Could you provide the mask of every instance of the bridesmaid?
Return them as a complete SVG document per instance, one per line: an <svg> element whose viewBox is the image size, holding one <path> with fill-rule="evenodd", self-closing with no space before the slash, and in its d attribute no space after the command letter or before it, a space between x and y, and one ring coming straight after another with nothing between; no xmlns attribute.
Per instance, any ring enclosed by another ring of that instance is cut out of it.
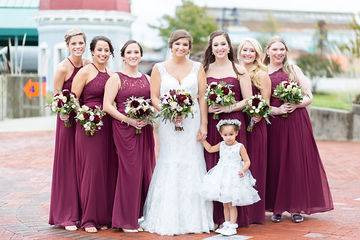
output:
<svg viewBox="0 0 360 240"><path fill-rule="evenodd" d="M113 136L115 143L118 156L118 161L119 165L114 204L112 216L112 227L117 228L122 228L124 232L137 232L139 227L138 220L142 215L142 210L150 182L152 173L155 163L153 128L146 122L127 117L125 113L125 101L132 96L146 99L150 99L150 85L148 77L138 71L139 64L143 53L143 50L139 43L133 40L128 40L121 49L121 56L125 65L123 71L118 72L110 77L105 86L104 105L104 110L114 118L112 122L113 128ZM141 128L141 135L136 135L136 130ZM113 105L114 100L117 107Z"/></svg>
<svg viewBox="0 0 360 240"><path fill-rule="evenodd" d="M82 126L77 123L75 139L75 149L77 177L77 181L80 195L81 217L80 225L85 228L85 232L97 232L97 228L105 228L111 225L111 218L113 199L114 184L110 181L109 175L112 176L113 164L115 157L112 138L111 118L108 116L103 117L103 127L92 136L87 136ZM105 85L110 76L106 67L110 56L113 55L113 47L110 40L103 36L95 36L90 43L90 48L93 58L93 62L81 69L75 78L72 85L72 91L78 96L80 96L80 104L84 104L90 107L98 106L102 107L104 91Z"/></svg>
<svg viewBox="0 0 360 240"><path fill-rule="evenodd" d="M311 123L306 108L312 101L313 97L310 88L310 82L297 65L288 65L287 56L288 49L284 41L278 37L273 37L267 46L264 62L268 67L268 71L270 75L272 92L281 81L292 81L297 83L301 86L304 96L303 101L299 104L290 104L281 102L278 98L271 97L270 102L274 116L271 120L271 125L268 125L268 157L267 176L266 199L266 210L273 212L271 219L274 222L280 222L283 212L288 211L291 215L292 221L296 223L302 222L304 219L301 213L310 214L332 210L333 208L333 203L326 176L313 135ZM288 112L288 117L280 116Z"/></svg>
<svg viewBox="0 0 360 240"><path fill-rule="evenodd" d="M216 82L224 82L232 85L232 89L235 93L236 103L227 107L217 106L215 107L209 106L208 127L208 131L207 140L212 146L223 140L216 129L216 124L222 119L237 119L244 123L245 115L241 110L245 105L244 98L248 98L252 95L251 82L248 74L245 68L235 64L236 57L232 47L230 39L227 33L223 31L216 31L211 34L207 49L206 49L203 63L207 78L207 83ZM214 202L214 223L218 225L224 223L222 203ZM219 153L209 153L205 151L205 158L207 170L209 170L215 166L219 159ZM238 207L238 222L239 226L247 226L248 224L246 207ZM243 127L239 132L237 140L246 146L246 127ZM219 119L217 120L213 119L213 114L215 113L219 114Z"/></svg>
<svg viewBox="0 0 360 240"><path fill-rule="evenodd" d="M79 219L78 192L76 184L75 157L74 141L75 139L75 126L74 115L70 115L69 119L71 127L64 127L64 122L57 116L57 122L55 144L55 150L52 182L49 221L49 224L65 227L66 230L77 230L76 226ZM70 29L65 36L65 41L70 54L66 59L59 63L54 78L54 94L59 93L65 89L70 90L73 79L82 66L88 62L82 58L85 48L86 41L85 35L80 29Z"/></svg>
<svg viewBox="0 0 360 240"><path fill-rule="evenodd" d="M256 181L256 189L257 189L261 199L260 201L248 207L249 221L251 223L263 224L265 221L265 202L266 180L267 150L267 132L265 119L255 118L253 119L256 123L252 131L253 132L247 132L247 137L248 151L251 161L250 169ZM253 94L261 94L264 99L269 103L271 91L271 81L267 73L267 68L263 64L261 60L263 54L261 46L257 40L250 38L245 38L240 44L238 48L238 56L241 65L245 67L249 73L252 84L252 90ZM249 122L250 118L246 118L248 124Z"/></svg>

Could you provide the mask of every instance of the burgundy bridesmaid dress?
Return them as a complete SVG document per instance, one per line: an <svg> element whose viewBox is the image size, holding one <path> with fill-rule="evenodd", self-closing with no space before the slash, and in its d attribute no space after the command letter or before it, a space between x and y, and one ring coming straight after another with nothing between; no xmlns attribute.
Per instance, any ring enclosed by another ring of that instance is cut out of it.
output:
<svg viewBox="0 0 360 240"><path fill-rule="evenodd" d="M113 136L117 152L119 168L118 169L118 177L116 187L114 205L112 217L112 226L116 228L136 229L139 227L138 223L138 219L142 216L143 208L155 163L154 140L152 125L147 125L141 129L141 134L135 135L135 128L123 122L113 119ZM150 85L148 80L144 74L138 78L133 78L122 73L118 73L121 83L121 87L117 94L115 101L119 112L126 115L124 102L131 96L138 97L150 98Z"/></svg>
<svg viewBox="0 0 360 240"><path fill-rule="evenodd" d="M102 128L96 132L94 136L87 136L82 126L78 123L76 128L75 143L76 168L77 174L77 181L80 195L81 217L81 227L95 227L110 226L113 200L113 193L115 185L114 173L114 161L115 156L112 135L112 126L111 119L108 115L104 115ZM108 73L99 71L95 78L85 85L80 98L80 103L91 107L98 106L102 108L104 91L105 84L109 77Z"/></svg>
<svg viewBox="0 0 360 240"><path fill-rule="evenodd" d="M333 210L333 204L332 199L323 165L321 161L315 140L313 135L311 123L306 108L299 108L285 117L279 115L271 118L271 125L268 125L268 159L266 189L266 209L276 214L280 214L284 212L309 214ZM283 81L288 81L288 75L281 69L270 74L272 85L272 92L279 83ZM270 102L271 106L279 107L283 103L278 99L271 96Z"/></svg>
<svg viewBox="0 0 360 240"><path fill-rule="evenodd" d="M70 128L65 127L63 122L57 115L54 162L53 169L50 206L49 224L66 227L65 226L77 225L79 219L79 204L78 191L76 183L75 154L75 148L74 148L76 124L74 118L75 114L71 114L69 120L71 124ZM74 69L70 77L64 82L62 90L66 89L70 90L73 79L81 67L75 67L73 63L68 59L73 66Z"/></svg>
<svg viewBox="0 0 360 240"><path fill-rule="evenodd" d="M266 181L267 155L267 131L266 122L263 118L260 122L256 123L252 131L253 132L247 132L247 140L248 146L247 151L251 161L250 170L253 176L256 180L256 185L255 187L261 199L260 201L252 205L248 206L248 214L250 223L263 224L265 221L265 203ZM253 85L252 90L254 95L260 94L260 90ZM250 118L248 116L246 120L248 124L250 122Z"/></svg>
<svg viewBox="0 0 360 240"><path fill-rule="evenodd" d="M219 119L213 119L213 114L211 113L208 114L208 131L207 140L211 145L215 145L222 141L223 141L220 134L217 130L216 125L221 119L238 119L242 124L239 133L237 137L237 141L243 144L247 149L246 129L245 118L245 114L241 111L236 111L229 113L222 113L218 115ZM232 85L232 90L235 94L236 101L244 100L241 93L240 84L238 79L234 77L216 78L211 77L207 77L207 83L209 84L212 82L224 82ZM222 224L224 221L223 204L219 202L214 202L214 208L213 212L215 224ZM216 165L219 159L219 153L209 153L206 151L203 152L205 157L207 172ZM238 211L238 226L249 226L247 207L237 207Z"/></svg>

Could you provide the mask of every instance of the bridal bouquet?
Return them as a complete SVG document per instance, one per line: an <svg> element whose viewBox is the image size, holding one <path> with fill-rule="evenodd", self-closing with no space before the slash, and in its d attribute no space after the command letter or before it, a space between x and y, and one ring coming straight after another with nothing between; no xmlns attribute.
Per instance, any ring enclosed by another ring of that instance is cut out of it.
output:
<svg viewBox="0 0 360 240"><path fill-rule="evenodd" d="M208 86L206 90L205 97L207 101L208 106L220 105L223 106L229 106L235 103L235 95L231 88L232 85L222 82L216 83L218 82L211 82ZM213 114L213 119L219 119L219 118L218 114Z"/></svg>
<svg viewBox="0 0 360 240"><path fill-rule="evenodd" d="M246 104L243 110L243 112L247 113L247 115L251 117L251 118L256 116L258 117L262 117L267 121L265 122L270 123L269 118L271 112L270 108L265 99L263 99L262 95L258 94L251 97L246 101ZM247 131L251 132L252 131L255 124L255 122L252 118L247 128Z"/></svg>
<svg viewBox="0 0 360 240"><path fill-rule="evenodd" d="M193 115L193 106L194 104L191 95L187 92L183 90L170 90L168 94L163 95L160 100L160 107L161 109L160 114L165 122L168 120L173 121L174 121L176 117L181 117L185 118L189 115ZM181 123L176 122L175 125L175 131L183 131L184 129Z"/></svg>
<svg viewBox="0 0 360 240"><path fill-rule="evenodd" d="M64 122L64 126L68 128L71 127L71 123L69 118L71 113L76 111L79 107L79 105L78 101L73 93L66 89L65 89L61 91L61 92L54 95L52 101L50 105L51 110L54 112L59 114L60 119Z"/></svg>
<svg viewBox="0 0 360 240"><path fill-rule="evenodd" d="M96 132L96 131L100 130L103 125L103 123L102 118L106 115L104 111L100 109L101 108L97 106L93 107L89 107L85 105L82 106L82 107L78 109L77 114L75 118L83 127L87 136L93 136Z"/></svg>
<svg viewBox="0 0 360 240"><path fill-rule="evenodd" d="M280 99L281 101L289 103L296 104L300 103L303 99L302 91L300 86L295 82L292 82L284 81L277 85L274 91L273 96ZM283 117L287 117L287 114L284 114Z"/></svg>
<svg viewBox="0 0 360 240"><path fill-rule="evenodd" d="M125 103L125 113L130 117L135 119L140 120L146 121L150 123L153 123L156 116L154 107L151 106L150 101L149 99L146 100L142 97L137 97L131 96L133 97L128 98ZM136 128L135 133L137 135L141 134L141 129Z"/></svg>

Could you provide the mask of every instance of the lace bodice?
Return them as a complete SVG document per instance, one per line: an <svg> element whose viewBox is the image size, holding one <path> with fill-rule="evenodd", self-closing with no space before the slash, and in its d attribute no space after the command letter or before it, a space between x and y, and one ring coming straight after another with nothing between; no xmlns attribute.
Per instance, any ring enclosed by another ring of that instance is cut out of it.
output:
<svg viewBox="0 0 360 240"><path fill-rule="evenodd" d="M243 163L243 162L240 155L240 149L242 145L241 143L237 143L231 146L227 145L223 140L220 144L220 159L218 164L233 165L237 165L238 167L239 163L242 167Z"/></svg>
<svg viewBox="0 0 360 240"><path fill-rule="evenodd" d="M160 95L163 95L173 89L182 89L190 93L194 101L198 96L198 84L197 82L198 78L198 74L201 64L197 62L192 61L192 68L190 72L182 79L181 78L181 83L175 78L167 72L165 65L165 62L158 63L155 65L158 69L160 73L161 79Z"/></svg>

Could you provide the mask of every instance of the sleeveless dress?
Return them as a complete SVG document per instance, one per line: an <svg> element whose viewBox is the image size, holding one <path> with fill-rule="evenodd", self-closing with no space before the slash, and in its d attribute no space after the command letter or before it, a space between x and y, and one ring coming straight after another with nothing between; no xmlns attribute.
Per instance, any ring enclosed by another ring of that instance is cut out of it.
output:
<svg viewBox="0 0 360 240"><path fill-rule="evenodd" d="M80 218L79 213L79 203L78 191L76 181L75 156L75 134L76 124L74 118L75 114L71 114L69 118L71 125L69 128L65 127L63 122L57 115L54 162L53 169L50 206L49 220L49 224L66 227L65 226L77 225ZM77 67L68 59L71 64L73 65L74 69L71 75L64 83L62 89L70 90L73 79L81 67Z"/></svg>
<svg viewBox="0 0 360 240"><path fill-rule="evenodd" d="M156 64L161 76L160 96L167 93L172 89L182 89L188 91L191 95L194 101L194 118L189 117L183 120L184 131L174 131L174 124L171 122L161 122L158 130L159 148L159 152L144 208L144 221L140 224L146 231L153 232L163 235L169 235L208 232L213 229L212 210L211 202L208 202L199 195L199 188L202 179L206 172L206 169L202 146L196 139L197 133L200 127L200 111L197 99L198 95L198 73L201 66L199 62L193 62L193 67L190 73L185 77L180 82L168 73L166 70L164 62Z"/></svg>
<svg viewBox="0 0 360 240"><path fill-rule="evenodd" d="M112 120L113 130L113 136L117 151L119 167L112 218L112 226L117 228L138 229L138 220L142 215L143 211L143 207L151 179L152 172L155 165L154 138L153 133L153 127L150 125L143 127L140 135L136 135L135 128L115 119ZM144 74L138 78L130 77L122 73L118 73L121 83L121 87L116 96L115 100L118 111L125 115L125 102L130 96L141 97L145 99L150 99L150 85L148 80Z"/></svg>
<svg viewBox="0 0 360 240"><path fill-rule="evenodd" d="M260 201L248 207L249 223L254 223L261 224L265 223L265 203L266 181L267 157L267 131L266 122L263 118L260 122L256 123L252 131L253 132L247 132L247 138L248 146L247 150L251 161L250 169L252 173L256 180L256 185L255 187L258 191L259 195L261 199ZM260 90L253 85L252 90L254 95L260 94ZM249 123L251 118L247 117L246 122ZM269 120L271 121L271 117Z"/></svg>
<svg viewBox="0 0 360 240"><path fill-rule="evenodd" d="M211 145L215 145L223 140L220 134L217 130L216 125L221 119L238 119L242 124L238 135L236 139L239 142L243 143L247 149L246 129L246 125L245 121L246 115L241 111L235 111L228 113L222 113L218 115L220 119L213 119L213 113L208 113L208 131L207 140ZM209 84L212 82L224 82L232 85L232 90L235 94L235 100L239 101L243 100L241 89L239 81L236 77L227 77L221 78L207 77L207 83ZM214 206L213 216L215 224L222 224L224 221L223 204L215 201ZM219 159L219 153L209 153L206 151L204 151L207 171L214 167L217 163ZM249 226L247 207L238 207L238 220L237 222L239 226Z"/></svg>
<svg viewBox="0 0 360 240"><path fill-rule="evenodd" d="M111 118L106 114L102 120L104 124L101 129L96 132L94 136L87 136L82 126L78 123L76 129L75 143L77 179L80 196L81 216L81 227L94 227L111 226L111 221L113 198L113 193L115 184L110 181L113 172L115 157L112 134ZM95 78L85 85L80 98L80 103L92 107L97 106L102 107L103 102L104 88L109 76L108 72L101 72L99 71Z"/></svg>
<svg viewBox="0 0 360 240"><path fill-rule="evenodd" d="M220 159L216 166L214 167L206 174L200 187L201 195L207 199L212 201L216 201L224 203L232 203L232 206L247 206L259 201L260 198L256 190L253 188L256 182L249 169L245 174L246 175L240 178L239 173L243 168L244 163L242 160L240 155L241 143L236 143L230 146L223 141L220 144Z"/></svg>
<svg viewBox="0 0 360 240"><path fill-rule="evenodd" d="M276 214L280 214L286 211L293 213L301 213L310 214L320 212L328 211L333 209L333 203L326 176L313 135L310 119L306 108L298 108L285 118L279 115L271 118L271 125L268 125L268 159L266 189L266 209ZM270 74L272 92L281 81L288 81L288 75L281 69ZM282 103L278 98L271 97L270 102L271 106L279 107Z"/></svg>

